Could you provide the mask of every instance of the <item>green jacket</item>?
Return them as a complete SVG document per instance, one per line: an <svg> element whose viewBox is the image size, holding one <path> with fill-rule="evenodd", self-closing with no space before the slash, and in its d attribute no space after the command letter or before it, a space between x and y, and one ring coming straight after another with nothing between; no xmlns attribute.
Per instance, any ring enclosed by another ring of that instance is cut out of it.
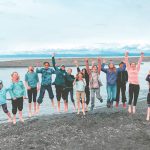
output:
<svg viewBox="0 0 150 150"><path fill-rule="evenodd" d="M54 86L55 85L66 87L66 82L68 81L72 81L75 80L71 78L66 71L67 70L63 70L57 67L55 62L55 58L53 56L52 58L52 63L55 70L56 77L54 82Z"/></svg>

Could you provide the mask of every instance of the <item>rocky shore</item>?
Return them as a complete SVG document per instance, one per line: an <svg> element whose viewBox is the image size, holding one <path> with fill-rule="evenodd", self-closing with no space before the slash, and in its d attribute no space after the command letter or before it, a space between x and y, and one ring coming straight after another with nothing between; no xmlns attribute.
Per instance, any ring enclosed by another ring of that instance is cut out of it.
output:
<svg viewBox="0 0 150 150"><path fill-rule="evenodd" d="M114 108L111 109L103 108L98 109L93 112L94 113L88 112L84 118L82 114L78 116L76 113L68 114L61 114L49 116L38 116L34 118L27 120L22 124L18 122L16 126L9 124L5 123L0 125L0 149L15 150L28 150L32 149L39 150L150 150L150 123L145 120L146 116L146 112L147 106L146 101L138 103L137 109L137 113L134 115L129 115L126 109L124 109L120 106L118 109Z"/></svg>

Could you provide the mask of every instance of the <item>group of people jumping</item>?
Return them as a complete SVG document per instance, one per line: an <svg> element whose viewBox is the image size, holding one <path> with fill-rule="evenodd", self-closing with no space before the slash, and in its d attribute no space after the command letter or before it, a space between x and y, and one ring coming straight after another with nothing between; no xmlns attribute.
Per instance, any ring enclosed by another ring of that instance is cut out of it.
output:
<svg viewBox="0 0 150 150"><path fill-rule="evenodd" d="M101 86L103 85L100 78L101 71L106 73L107 101L107 107L109 108L113 107L114 100L116 103L116 107L118 107L120 100L120 92L122 97L123 108L126 108L126 87L127 81L129 84L129 93L128 112L134 114L136 111L136 106L138 98L140 87L138 74L139 76L140 66L142 61L144 57L144 53L141 53L138 63L133 62L129 63L128 58L128 52L125 53L125 59L120 63L117 69L112 61L108 62L108 67L106 67L106 59L97 58L97 62L92 61L92 65L93 66L89 67L89 61L87 57L85 60L85 68L81 69L77 60L73 62L77 68L77 72L76 76L72 75L72 69L68 67L67 71L64 64L59 67L56 63L55 58L55 54L52 54L52 63L53 67L50 67L50 62L44 62L42 68L37 67L35 72L33 66L28 66L28 71L25 75L25 82L20 80L18 72L14 72L11 74L12 82L10 87L6 88L3 87L3 83L4 82L0 81L0 104L2 107L4 112L7 114L9 122L13 122L13 124L16 124L16 118L17 110L19 113L19 121L24 122L22 115L23 106L23 102L26 97L26 92L28 97L28 111L29 117L37 114L40 110L40 105L42 104L45 93L47 91L53 107L55 110L54 96L53 92L52 85L54 85L56 90L57 106L58 113L60 110L60 102L62 98L64 102L64 111L67 112L68 110L68 100L69 94L75 110L77 110L77 114L80 114L80 105L81 105L83 116L88 111L88 107L91 100L91 105L90 110L93 111L95 104L95 97L103 104L103 99L100 93ZM147 98L148 107L146 120L150 120L150 71L146 79L149 84L149 90ZM9 92L11 97L12 105L12 111L13 117L11 117L11 113L7 110L6 93ZM52 81L52 76L54 74L56 75L54 83ZM38 74L41 74L41 82L40 84ZM74 86L75 87L76 97L75 101L74 94ZM37 99L38 90L39 92L39 96ZM32 104L34 109L32 110Z"/></svg>

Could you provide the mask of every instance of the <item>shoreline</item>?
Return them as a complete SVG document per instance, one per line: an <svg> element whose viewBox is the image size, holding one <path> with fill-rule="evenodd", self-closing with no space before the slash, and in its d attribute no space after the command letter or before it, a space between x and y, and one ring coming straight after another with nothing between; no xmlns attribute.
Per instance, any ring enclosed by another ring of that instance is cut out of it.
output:
<svg viewBox="0 0 150 150"><path fill-rule="evenodd" d="M36 66L36 65L38 62L40 66L43 66L43 62L47 61L51 63L49 64L52 64L51 58L49 59L40 59L36 58L38 59L28 59L18 60L4 61L0 61L0 68L13 68L13 67L17 68L21 67ZM74 64L74 60L78 60L80 66L84 66L84 58L57 58L56 56L56 61L58 65L58 66L62 64L63 64L67 67L71 67L75 66ZM113 60L115 64L119 64L124 58L125 57L108 57L110 58L105 58L107 61L112 60ZM138 61L139 57L129 57L129 61L136 62ZM144 57L143 63L144 62L150 62L150 57ZM95 60L95 62L97 62L97 58L89 58L89 61Z"/></svg>
<svg viewBox="0 0 150 150"><path fill-rule="evenodd" d="M82 115L78 115L74 113L70 114L66 114L39 116L26 120L24 124L18 123L14 126L6 123L0 124L0 149L10 149L22 150L35 149L40 150L45 149L60 150L64 149L69 150L78 150L76 149L85 150L83 149L89 150L93 149L106 150L113 150L111 149L120 150L134 149L141 150L149 150L150 144L149 139L150 141L150 122L146 121L146 112L147 106L146 101L141 101L143 102L138 102L137 108L137 112L134 116L127 113L127 109L123 109L121 105L117 110L115 107L111 109L105 108L96 109L93 113L89 112L84 118Z"/></svg>

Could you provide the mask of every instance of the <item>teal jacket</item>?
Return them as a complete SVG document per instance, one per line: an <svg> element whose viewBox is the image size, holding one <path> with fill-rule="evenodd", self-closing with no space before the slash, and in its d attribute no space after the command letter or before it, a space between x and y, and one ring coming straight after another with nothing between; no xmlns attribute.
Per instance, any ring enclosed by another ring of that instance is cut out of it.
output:
<svg viewBox="0 0 150 150"><path fill-rule="evenodd" d="M51 85L52 83L52 74L55 74L55 70L51 68L46 69L44 68L38 69L37 67L36 72L37 73L41 73L42 74L42 78L41 85Z"/></svg>
<svg viewBox="0 0 150 150"><path fill-rule="evenodd" d="M24 96L25 98L26 94L26 93L24 85L22 81L17 81L19 82L13 83L11 84L10 89L10 95L12 99L17 98L23 97Z"/></svg>
<svg viewBox="0 0 150 150"><path fill-rule="evenodd" d="M54 82L54 86L55 85L66 87L66 82L69 81L71 82L75 80L74 79L68 75L68 73L64 70L61 69L57 67L56 66L55 58L53 56L52 59L52 63L55 70L56 77Z"/></svg>
<svg viewBox="0 0 150 150"><path fill-rule="evenodd" d="M0 91L0 105L6 104L6 94L9 90L10 89L2 88Z"/></svg>
<svg viewBox="0 0 150 150"><path fill-rule="evenodd" d="M27 85L30 86L32 88L38 87L37 86L38 81L39 82L38 74L34 72L30 72L26 73L25 77L25 81L29 84Z"/></svg>

